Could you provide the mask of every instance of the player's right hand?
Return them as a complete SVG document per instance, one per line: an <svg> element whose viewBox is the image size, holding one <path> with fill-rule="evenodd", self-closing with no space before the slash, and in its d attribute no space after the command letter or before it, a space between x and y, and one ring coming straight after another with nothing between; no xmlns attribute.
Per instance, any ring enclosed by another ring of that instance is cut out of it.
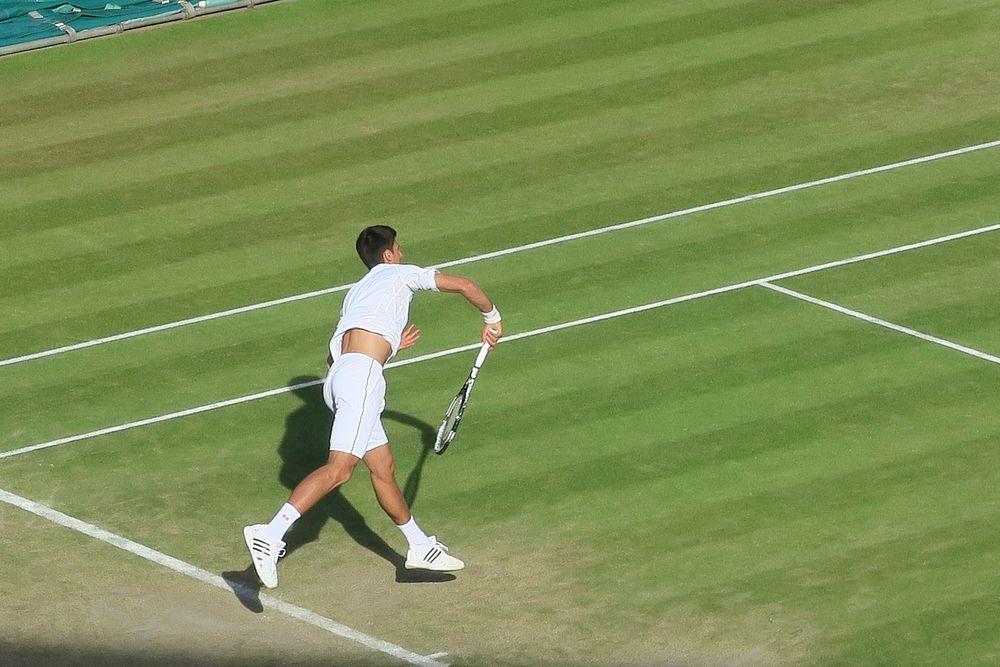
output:
<svg viewBox="0 0 1000 667"><path fill-rule="evenodd" d="M491 349L495 347L497 343L503 334L503 326L502 322L495 322L497 323L486 324L484 325L482 335L482 342L490 344Z"/></svg>

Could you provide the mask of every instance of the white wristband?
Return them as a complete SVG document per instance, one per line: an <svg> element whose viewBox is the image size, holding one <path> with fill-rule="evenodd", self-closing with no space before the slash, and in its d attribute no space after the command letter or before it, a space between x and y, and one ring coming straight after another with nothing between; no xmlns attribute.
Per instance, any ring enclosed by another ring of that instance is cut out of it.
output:
<svg viewBox="0 0 1000 667"><path fill-rule="evenodd" d="M493 324L501 322L501 316L498 310L495 305L494 305L490 312L483 313L483 319L486 324Z"/></svg>

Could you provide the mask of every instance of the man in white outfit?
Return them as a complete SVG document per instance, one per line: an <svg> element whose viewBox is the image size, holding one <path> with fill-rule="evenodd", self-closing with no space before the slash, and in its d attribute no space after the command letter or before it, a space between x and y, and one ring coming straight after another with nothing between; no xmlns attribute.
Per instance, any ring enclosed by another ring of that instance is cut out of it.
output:
<svg viewBox="0 0 1000 667"><path fill-rule="evenodd" d="M327 494L350 479L359 460L368 466L377 500L406 538L409 544L405 568L450 571L462 569L465 563L449 554L447 548L433 536L427 536L416 523L395 478L395 464L380 417L385 405L384 364L401 349L412 345L420 333L406 328L410 301L417 291L441 291L461 294L484 315L482 341L494 347L504 331L498 310L479 286L468 279L402 263L404 257L392 228L380 225L363 229L355 247L370 272L350 289L345 298L339 322L330 342L330 368L322 389L325 402L335 414L331 432L328 462L301 481L270 523L244 527L244 538L261 582L270 589L277 586L276 562L284 551L284 536L294 522Z"/></svg>

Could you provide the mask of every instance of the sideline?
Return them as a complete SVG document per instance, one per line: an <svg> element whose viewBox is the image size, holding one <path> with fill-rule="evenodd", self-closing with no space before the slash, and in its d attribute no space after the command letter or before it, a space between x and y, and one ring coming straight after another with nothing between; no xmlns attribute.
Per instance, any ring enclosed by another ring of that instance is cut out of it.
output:
<svg viewBox="0 0 1000 667"><path fill-rule="evenodd" d="M0 489L0 501L31 513L59 525L73 530L184 575L228 592L234 590L223 577L211 573L198 567L68 515L42 504ZM262 592L259 596L262 605L298 620L303 621L330 633L399 659L411 664L432 667L446 667L447 663L442 663L433 658L443 655L439 653L430 656L422 656L394 644L367 635L302 607L289 603Z"/></svg>
<svg viewBox="0 0 1000 667"><path fill-rule="evenodd" d="M987 142L807 182L728 199L632 221L571 234L433 265L428 268L448 268L517 253L561 243L604 234L698 213L830 184L992 148L1000 146L1000 140ZM7 366L167 330L335 293L349 289L355 283L350 283L258 303L144 328L1 360L0 367Z"/></svg>

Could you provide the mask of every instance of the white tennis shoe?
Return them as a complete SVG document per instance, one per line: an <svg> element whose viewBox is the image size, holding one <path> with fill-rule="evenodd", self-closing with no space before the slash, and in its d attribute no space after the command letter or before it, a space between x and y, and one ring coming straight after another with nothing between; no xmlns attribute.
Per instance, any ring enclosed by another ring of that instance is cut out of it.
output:
<svg viewBox="0 0 1000 667"><path fill-rule="evenodd" d="M430 536L430 542L422 545L413 546L409 548L405 565L405 569L424 569L436 571L454 571L464 569L464 561L450 555L447 547L438 541L435 536Z"/></svg>
<svg viewBox="0 0 1000 667"><path fill-rule="evenodd" d="M279 540L272 540L266 537L265 533L266 525L262 524L245 526L243 531L245 542L250 553L254 567L262 583L268 588L275 588L278 583L276 564L279 558L285 555L285 543Z"/></svg>

